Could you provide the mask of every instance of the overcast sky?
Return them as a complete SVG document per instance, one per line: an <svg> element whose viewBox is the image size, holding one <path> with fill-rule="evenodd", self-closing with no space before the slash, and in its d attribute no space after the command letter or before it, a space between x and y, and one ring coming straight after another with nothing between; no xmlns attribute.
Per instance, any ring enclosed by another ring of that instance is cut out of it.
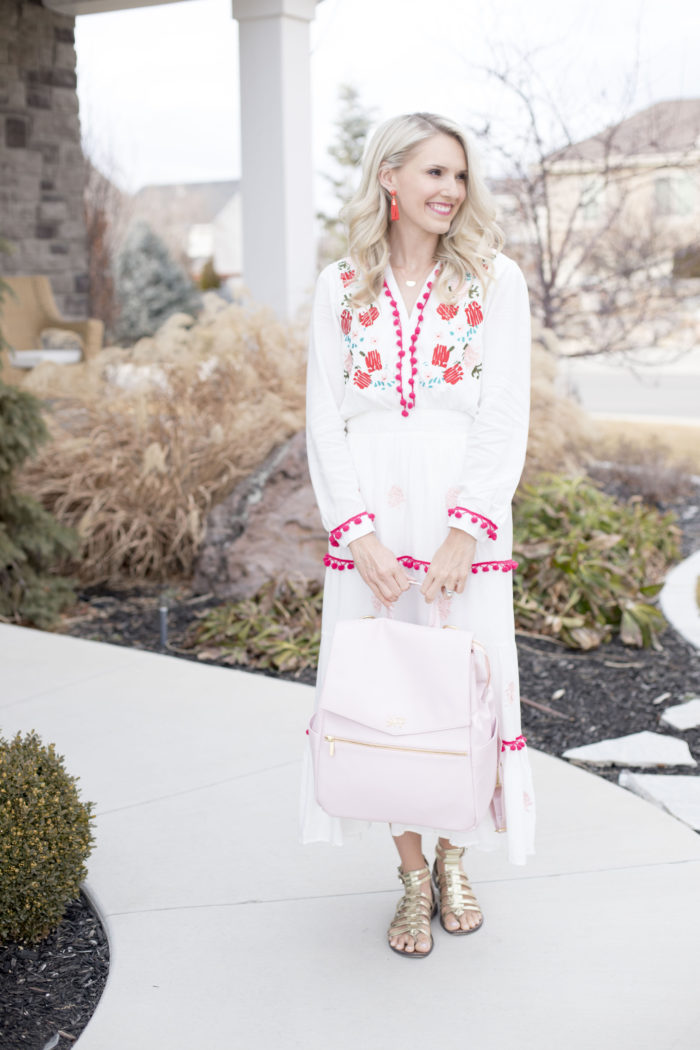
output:
<svg viewBox="0 0 700 1050"><path fill-rule="evenodd" d="M547 91L557 100L576 134L589 134L609 118L669 98L700 97L700 12L691 0L667 0L662 4L634 0L451 0L323 0L311 29L311 63L315 168L329 168L325 152L332 138L339 84L350 81L358 87L365 105L375 107L378 119L419 109L441 112L469 124L484 115L498 130L517 118L507 94L484 75L483 68L523 52L530 53L539 79L538 92ZM76 17L78 89L83 137L90 155L122 188L132 192L147 184L222 180L240 176L238 60L237 24L232 18L230 0L189 0L179 3Z"/></svg>

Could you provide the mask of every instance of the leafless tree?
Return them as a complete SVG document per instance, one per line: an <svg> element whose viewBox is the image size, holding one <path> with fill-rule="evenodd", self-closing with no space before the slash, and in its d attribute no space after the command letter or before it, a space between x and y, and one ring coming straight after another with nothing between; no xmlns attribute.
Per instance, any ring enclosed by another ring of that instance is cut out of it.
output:
<svg viewBox="0 0 700 1050"><path fill-rule="evenodd" d="M516 104L520 116L515 133L497 136L489 122L473 129L501 174L492 183L502 207L502 219L509 235L509 250L528 275L533 311L545 328L554 332L571 356L590 356L619 351L634 359L635 351L661 345L682 352L690 347L694 332L678 323L678 287L671 277L672 250L690 239L690 222L672 229L657 215L648 191L658 173L692 164L692 143L700 128L686 137L670 135L675 147L669 152L669 134L673 113L654 108L629 118L635 78L632 74L618 117L597 134L577 142L563 102L543 81L529 55L485 69L487 73ZM632 160L642 147L646 158L643 173Z"/></svg>

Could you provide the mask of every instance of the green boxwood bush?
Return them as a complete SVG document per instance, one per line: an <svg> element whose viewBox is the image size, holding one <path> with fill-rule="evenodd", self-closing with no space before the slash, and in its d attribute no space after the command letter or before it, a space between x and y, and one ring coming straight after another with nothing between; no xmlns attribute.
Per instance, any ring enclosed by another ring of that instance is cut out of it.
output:
<svg viewBox="0 0 700 1050"><path fill-rule="evenodd" d="M658 647L658 635L665 627L664 617L650 601L658 594L669 566L680 557L679 532L673 513L661 514L635 497L622 504L603 492L588 479L544 474L520 491L514 510L514 557L520 564L514 579L516 625L525 630L558 638L573 648L590 649L618 634L626 645Z"/></svg>
<svg viewBox="0 0 700 1050"><path fill-rule="evenodd" d="M11 742L0 737L0 943L34 943L42 939L61 922L68 902L78 897L80 883L86 876L85 862L94 845L92 803L80 802L75 778L66 773L62 757L57 755L53 743L45 746L33 730L24 736L18 733Z"/></svg>

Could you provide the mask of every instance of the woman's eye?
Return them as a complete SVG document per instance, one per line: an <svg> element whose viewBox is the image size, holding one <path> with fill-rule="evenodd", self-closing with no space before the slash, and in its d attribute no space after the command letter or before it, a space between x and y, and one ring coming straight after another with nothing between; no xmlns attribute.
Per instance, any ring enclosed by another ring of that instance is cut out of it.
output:
<svg viewBox="0 0 700 1050"><path fill-rule="evenodd" d="M441 173L441 169L434 168L429 170L429 174L434 174L439 176Z"/></svg>

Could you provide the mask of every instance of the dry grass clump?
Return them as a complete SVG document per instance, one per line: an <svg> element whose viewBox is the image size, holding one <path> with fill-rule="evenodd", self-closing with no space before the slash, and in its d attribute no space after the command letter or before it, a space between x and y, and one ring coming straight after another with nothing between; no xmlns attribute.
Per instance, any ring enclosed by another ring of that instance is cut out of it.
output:
<svg viewBox="0 0 700 1050"><path fill-rule="evenodd" d="M558 393L556 386L557 361L535 341L532 353L531 410L527 455L523 477L524 484L543 472L577 472L587 463L592 437L592 422L575 400Z"/></svg>
<svg viewBox="0 0 700 1050"><path fill-rule="evenodd" d="M632 437L618 436L615 442L610 442L604 446L609 457L605 461L592 464L587 471L591 477L614 489L616 495L624 499L636 496L648 504L663 506L691 496L695 490L693 476L697 468L694 459L688 456L684 458L675 454L667 444L655 437L640 442Z"/></svg>
<svg viewBox="0 0 700 1050"><path fill-rule="evenodd" d="M274 448L304 425L305 334L275 320L270 311L227 305L213 295L198 321L181 313L170 318L153 338L140 340L133 349L111 348L83 366L73 389L57 388L47 367L35 369L27 385L41 397L52 399L48 422L54 440L23 472L22 483L62 522L78 529L82 545L75 562L63 567L86 584L169 579L190 575L210 508L226 497L238 480L248 475ZM68 367L47 366L60 372L65 385Z"/></svg>

